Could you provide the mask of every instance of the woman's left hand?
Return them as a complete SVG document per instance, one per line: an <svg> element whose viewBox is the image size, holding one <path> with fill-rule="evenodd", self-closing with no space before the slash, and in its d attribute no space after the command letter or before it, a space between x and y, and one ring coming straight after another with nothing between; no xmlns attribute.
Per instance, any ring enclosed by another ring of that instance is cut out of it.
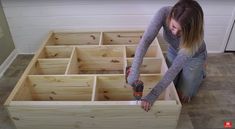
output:
<svg viewBox="0 0 235 129"><path fill-rule="evenodd" d="M151 103L146 100L142 99L144 100L141 100L141 108L142 108L147 112L151 109L152 105Z"/></svg>

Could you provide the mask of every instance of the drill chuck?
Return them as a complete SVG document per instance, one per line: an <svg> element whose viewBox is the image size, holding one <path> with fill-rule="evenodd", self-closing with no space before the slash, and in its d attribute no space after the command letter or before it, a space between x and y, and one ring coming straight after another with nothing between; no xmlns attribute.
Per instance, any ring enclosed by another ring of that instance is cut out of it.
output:
<svg viewBox="0 0 235 129"><path fill-rule="evenodd" d="M133 89L133 96L134 96L136 100L140 100L142 98L144 86L143 82L140 80L137 81L132 85Z"/></svg>
<svg viewBox="0 0 235 129"><path fill-rule="evenodd" d="M144 84L141 80L137 80L131 85L133 89L133 95L136 100L140 100L141 99L143 94ZM126 79L126 83L128 83L128 80L127 79L131 71L131 66L127 66L129 67L126 67L126 73L125 77Z"/></svg>

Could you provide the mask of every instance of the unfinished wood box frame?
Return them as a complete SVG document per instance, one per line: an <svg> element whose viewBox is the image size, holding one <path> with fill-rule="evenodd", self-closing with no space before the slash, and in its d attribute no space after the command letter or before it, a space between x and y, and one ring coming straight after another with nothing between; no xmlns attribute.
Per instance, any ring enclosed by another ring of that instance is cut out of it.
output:
<svg viewBox="0 0 235 129"><path fill-rule="evenodd" d="M176 127L181 109L181 105L173 83L162 93L149 112L146 112L139 107L140 103L133 100L132 91L131 87L126 84L125 79L125 67L131 65L137 45L142 37L143 31L116 31L94 32L58 32L52 31L48 36L33 58L5 103L5 105L17 129L53 129L108 129L112 128L117 129L140 129L144 128L153 129L174 129ZM157 39L155 39L149 48L143 60L140 71L141 72L140 79L145 83L144 94L145 96L164 74L168 68L165 61Z"/></svg>

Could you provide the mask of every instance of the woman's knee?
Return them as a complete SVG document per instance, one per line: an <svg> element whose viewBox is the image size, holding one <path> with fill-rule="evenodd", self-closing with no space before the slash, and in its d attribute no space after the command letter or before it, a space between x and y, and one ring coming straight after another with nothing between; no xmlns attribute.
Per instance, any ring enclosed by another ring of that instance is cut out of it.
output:
<svg viewBox="0 0 235 129"><path fill-rule="evenodd" d="M188 96L183 93L181 92L183 91L179 91L177 90L179 98L182 104L183 103L189 103L191 100L193 96Z"/></svg>
<svg viewBox="0 0 235 129"><path fill-rule="evenodd" d="M190 71L184 71L184 68L183 70L177 85L177 89L181 95L181 99L183 100L187 99L185 100L191 100L192 97L196 95L199 88L203 79L203 72L201 71L196 71L198 72L193 71L189 72Z"/></svg>

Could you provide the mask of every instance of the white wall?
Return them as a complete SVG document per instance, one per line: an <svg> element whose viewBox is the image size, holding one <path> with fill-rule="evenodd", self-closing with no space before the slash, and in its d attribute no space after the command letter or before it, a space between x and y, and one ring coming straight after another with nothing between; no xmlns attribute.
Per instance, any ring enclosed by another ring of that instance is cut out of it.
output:
<svg viewBox="0 0 235 129"><path fill-rule="evenodd" d="M233 15L234 15L233 19L234 17L234 22L231 27L232 28L229 36L228 43L226 47L226 50L229 51L235 51L235 11Z"/></svg>
<svg viewBox="0 0 235 129"><path fill-rule="evenodd" d="M167 5L174 5L175 0L125 0L112 1L110 0L71 0L32 0L2 0L3 7L8 21L15 45L19 53L32 53L36 51L47 34L47 32L53 29L78 29L95 28L101 29L108 28L133 28L144 29L147 25L153 14L161 7ZM229 25L232 24L232 13L235 7L235 0L198 0L204 9L205 17L205 39L209 52L220 52L224 51L225 45L226 35L229 30L227 30Z"/></svg>

